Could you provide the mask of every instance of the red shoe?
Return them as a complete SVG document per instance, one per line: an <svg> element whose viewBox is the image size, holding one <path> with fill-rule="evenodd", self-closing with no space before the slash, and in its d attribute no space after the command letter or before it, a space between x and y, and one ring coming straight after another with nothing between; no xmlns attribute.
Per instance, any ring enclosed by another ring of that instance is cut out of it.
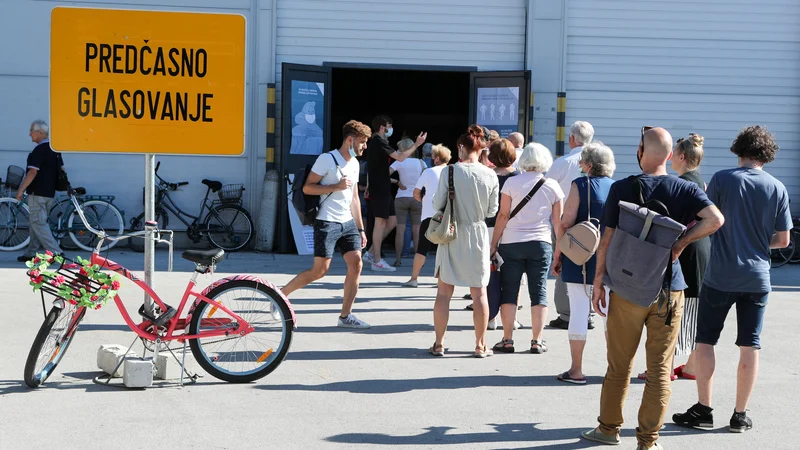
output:
<svg viewBox="0 0 800 450"><path fill-rule="evenodd" d="M683 371L685 365L681 365L681 366L675 368L674 371L674 375L677 377L690 380L696 380L696 376L691 374L685 374Z"/></svg>
<svg viewBox="0 0 800 450"><path fill-rule="evenodd" d="M638 375L638 379L643 380L647 380L647 371L643 372ZM670 380L672 381L676 381L678 378L678 376L674 373L673 372L670 376Z"/></svg>

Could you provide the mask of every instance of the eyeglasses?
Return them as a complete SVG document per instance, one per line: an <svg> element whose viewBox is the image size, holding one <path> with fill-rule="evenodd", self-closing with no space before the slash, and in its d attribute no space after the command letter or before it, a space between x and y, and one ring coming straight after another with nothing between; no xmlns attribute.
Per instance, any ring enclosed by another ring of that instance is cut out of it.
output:
<svg viewBox="0 0 800 450"><path fill-rule="evenodd" d="M641 129L641 140L642 144L644 140L644 134L648 131L654 128L653 126L643 126Z"/></svg>

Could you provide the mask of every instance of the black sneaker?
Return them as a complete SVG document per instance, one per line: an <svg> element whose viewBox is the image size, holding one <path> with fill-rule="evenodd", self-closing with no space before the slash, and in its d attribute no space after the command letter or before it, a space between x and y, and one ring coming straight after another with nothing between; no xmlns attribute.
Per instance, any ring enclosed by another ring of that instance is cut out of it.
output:
<svg viewBox="0 0 800 450"><path fill-rule="evenodd" d="M549 322L549 326L552 328L562 329L567 330L569 326L569 322L562 320L559 316L558 318L553 320Z"/></svg>
<svg viewBox="0 0 800 450"><path fill-rule="evenodd" d="M713 409L698 403L689 408L685 413L673 415L673 421L675 424L680 426L704 430L709 430L713 429ZM733 425L733 418L731 423Z"/></svg>
<svg viewBox="0 0 800 450"><path fill-rule="evenodd" d="M734 412L730 420L730 424L729 431L733 433L743 433L747 430L752 429L753 425L752 420L746 416L746 411L744 412Z"/></svg>

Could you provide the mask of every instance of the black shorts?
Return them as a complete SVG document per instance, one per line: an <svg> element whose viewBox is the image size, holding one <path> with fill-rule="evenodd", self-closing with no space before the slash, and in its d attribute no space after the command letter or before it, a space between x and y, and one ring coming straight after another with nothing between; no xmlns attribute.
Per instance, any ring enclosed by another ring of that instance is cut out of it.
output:
<svg viewBox="0 0 800 450"><path fill-rule="evenodd" d="M335 251L339 252L343 255L352 251L359 251L363 248L360 234L353 220L343 223L316 220L314 223L314 256L328 259L332 258Z"/></svg>
<svg viewBox="0 0 800 450"><path fill-rule="evenodd" d="M391 196L375 196L371 194L368 205L372 213L375 218L389 219L391 217L396 215L395 209L394 200Z"/></svg>
<svg viewBox="0 0 800 450"><path fill-rule="evenodd" d="M436 251L439 245L431 243L426 237L425 234L428 229L431 219L432 218L428 218L422 221L419 232L419 241L417 247L416 254L426 256L431 250Z"/></svg>

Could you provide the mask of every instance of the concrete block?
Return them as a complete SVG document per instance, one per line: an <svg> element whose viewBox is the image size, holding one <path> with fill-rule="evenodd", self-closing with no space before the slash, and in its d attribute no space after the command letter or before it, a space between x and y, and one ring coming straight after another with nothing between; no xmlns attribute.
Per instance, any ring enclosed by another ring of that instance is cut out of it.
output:
<svg viewBox="0 0 800 450"><path fill-rule="evenodd" d="M180 363L174 359L171 353L167 352L165 353L159 353L159 354L155 361L156 372L155 377L163 380L180 378L181 374L181 367ZM194 372L193 365L194 360L191 353L187 351L185 362L186 367L190 372ZM183 360L183 353L176 350L175 355L179 361Z"/></svg>
<svg viewBox="0 0 800 450"><path fill-rule="evenodd" d="M97 364L98 368L111 375L114 377L118 378L123 376L124 368L123 370L124 364L119 367L115 373L110 374L122 359L128 347L114 344L110 344L108 345L101 345L97 354ZM139 356L134 352L132 351L128 354L126 359L134 358Z"/></svg>
<svg viewBox="0 0 800 450"><path fill-rule="evenodd" d="M123 378L123 382L126 387L133 388L142 388L152 386L153 380L153 363L151 359L126 359L123 364L124 368Z"/></svg>

